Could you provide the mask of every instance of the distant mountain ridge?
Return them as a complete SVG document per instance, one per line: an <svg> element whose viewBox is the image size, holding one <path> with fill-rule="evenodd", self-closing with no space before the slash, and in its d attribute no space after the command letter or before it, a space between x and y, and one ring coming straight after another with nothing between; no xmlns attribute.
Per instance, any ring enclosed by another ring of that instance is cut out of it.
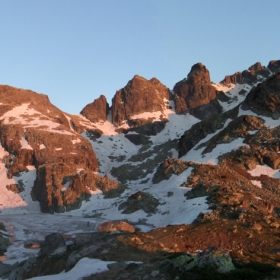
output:
<svg viewBox="0 0 280 280"><path fill-rule="evenodd" d="M219 104L218 100L224 100L228 98L224 96L223 91L217 89L212 83L210 78L210 74L206 67L201 62L193 65L187 77L175 84L173 90L166 88L161 82L154 78L149 81L142 77L135 75L124 88L118 90L112 100L112 106L110 109L106 99L106 97L102 95L92 103L88 104L80 113L93 122L99 119L106 120L110 110L112 113L112 123L120 126L122 122L130 120L132 116L141 113L148 112L161 111L164 106L164 99L169 100L174 100L176 113L179 114L189 112L200 119L208 118L212 115L216 115L222 112L222 108ZM273 73L280 71L280 60L271 60L267 67L262 66L259 61L246 70L227 76L219 83L229 87L236 84L246 84L251 85L267 78ZM98 118L93 118L90 114L95 114Z"/></svg>

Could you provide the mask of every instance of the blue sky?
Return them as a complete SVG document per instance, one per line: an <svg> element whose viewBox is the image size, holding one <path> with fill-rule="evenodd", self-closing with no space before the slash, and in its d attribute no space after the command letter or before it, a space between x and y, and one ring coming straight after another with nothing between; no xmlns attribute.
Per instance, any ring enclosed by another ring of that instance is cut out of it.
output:
<svg viewBox="0 0 280 280"><path fill-rule="evenodd" d="M0 0L0 83L31 90L48 95L53 104L68 113L78 114L86 104L91 102L102 94L106 96L109 103L117 90L123 87L137 74L148 79L155 77L172 90L174 84L185 77L194 63L201 62L209 69L212 81L219 82L225 75L244 70L259 60L265 67L270 60L280 59L279 13L280 9L280 1L276 0L237 0L233 1L225 0L198 0L194 1L184 0L72 0Z"/></svg>

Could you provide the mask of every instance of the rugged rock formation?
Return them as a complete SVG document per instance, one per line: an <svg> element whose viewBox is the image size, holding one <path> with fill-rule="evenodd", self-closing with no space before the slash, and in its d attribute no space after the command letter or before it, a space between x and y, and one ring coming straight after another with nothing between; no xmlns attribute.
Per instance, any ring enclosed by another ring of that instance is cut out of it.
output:
<svg viewBox="0 0 280 280"><path fill-rule="evenodd" d="M108 104L105 96L103 95L102 95L97 99L96 99L91 103L87 105L82 109L81 114L91 121L92 122L106 121L108 113L109 113L109 104Z"/></svg>
<svg viewBox="0 0 280 280"><path fill-rule="evenodd" d="M242 73L240 72L236 72L235 74L231 75L227 75L220 83L229 86L232 84L237 84L237 83L241 84L245 83L249 84L253 84L268 78L271 73L276 73L280 71L280 61L272 60L274 61L270 61L267 67L263 66L262 66L260 62L258 62L251 66L246 70L245 69Z"/></svg>
<svg viewBox="0 0 280 280"><path fill-rule="evenodd" d="M135 193L128 198L127 201L124 202L119 205L119 210L124 210L121 212L127 214L132 213L141 209L145 212L148 213L155 213L156 209L159 204L158 200L154 197L148 193L139 191L140 192Z"/></svg>
<svg viewBox="0 0 280 280"><path fill-rule="evenodd" d="M280 60L273 60L271 61L270 61L268 65L268 69L274 73L280 72Z"/></svg>
<svg viewBox="0 0 280 280"><path fill-rule="evenodd" d="M112 101L112 122L116 125L120 125L123 121L132 119L131 118L135 115L147 112L161 111L165 108L165 104L164 99L169 99L169 92L168 88L161 84L155 77L150 80L146 80L145 78L135 75L128 83L125 87L117 91Z"/></svg>
<svg viewBox="0 0 280 280"><path fill-rule="evenodd" d="M175 103L175 109L177 114L183 113L189 110L191 114L200 118L204 118L206 112L208 112L207 117L211 114L216 114L222 111L222 109L218 102L214 103L212 102L216 99L219 92L211 85L210 76L209 72L203 64L199 63L193 65L190 72L186 78L179 82L175 84L173 90L175 95L174 99ZM211 110L207 105L211 105Z"/></svg>
<svg viewBox="0 0 280 280"><path fill-rule="evenodd" d="M168 180L172 175L173 174L179 175L180 174L191 166L191 163L186 162L175 158L171 158L164 161L157 169L153 177L152 182L156 184L157 183L161 182L163 180Z"/></svg>
<svg viewBox="0 0 280 280"><path fill-rule="evenodd" d="M80 207L82 202L90 197L90 191L87 186L93 186L85 180L86 174L91 174L97 171L98 165L96 157L89 142L84 138L75 132L72 126L70 117L66 115L50 103L47 96L35 93L31 91L18 89L6 86L0 86L1 109L2 117L0 124L0 138L1 144L9 154L5 159L5 165L8 170L7 178L11 178L21 172L28 170L26 166L33 166L37 169L32 195L34 199L40 201L41 211L51 213L69 211ZM103 187L104 191L108 191L112 188L118 188L118 183L112 184L106 183L104 180ZM78 173L84 169L82 178ZM94 182L103 180L99 178L95 178ZM18 189L24 189L24 183ZM8 188L12 190L13 186L9 185ZM92 177L98 177L96 174Z"/></svg>
<svg viewBox="0 0 280 280"><path fill-rule="evenodd" d="M280 73L279 73L269 78L264 82L260 84L249 93L242 107L242 108L246 109L250 109L257 114L271 117L274 119L279 119L280 115Z"/></svg>
<svg viewBox="0 0 280 280"><path fill-rule="evenodd" d="M215 132L219 129L223 128L225 121L230 118L231 119L237 116L238 110L234 109L217 116L214 116L210 118L204 120L192 126L189 130L185 131L181 138L179 140L178 147L179 153L179 157L182 157L184 155L194 147L198 142L204 138L209 134L211 134Z"/></svg>

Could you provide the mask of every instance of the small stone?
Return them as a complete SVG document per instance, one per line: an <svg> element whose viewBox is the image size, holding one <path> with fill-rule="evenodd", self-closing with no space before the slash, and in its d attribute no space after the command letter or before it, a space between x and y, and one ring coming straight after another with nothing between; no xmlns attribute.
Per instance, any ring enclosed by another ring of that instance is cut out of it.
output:
<svg viewBox="0 0 280 280"><path fill-rule="evenodd" d="M151 275L151 277L155 278L159 275L159 271L157 270L153 270L155 271L152 271L150 275Z"/></svg>

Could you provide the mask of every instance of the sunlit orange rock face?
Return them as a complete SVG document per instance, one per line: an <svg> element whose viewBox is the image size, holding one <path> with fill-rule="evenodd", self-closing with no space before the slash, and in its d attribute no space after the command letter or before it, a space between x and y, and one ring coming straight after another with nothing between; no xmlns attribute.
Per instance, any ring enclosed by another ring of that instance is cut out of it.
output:
<svg viewBox="0 0 280 280"><path fill-rule="evenodd" d="M68 119L67 115L51 104L47 96L42 94L38 94L32 91L19 89L7 86L0 86L1 113L2 119L0 123L0 139L2 145L9 154L6 159L6 168L8 168L8 178L11 178L19 172L25 171L28 165L34 166L37 170L36 177L32 191L33 198L40 201L41 211L50 213L67 211L81 207L82 201L90 197L90 192L84 179L76 172L81 169L85 173L92 173L97 171L98 167L98 163L94 152L90 143L84 138L75 132ZM28 147L22 147L22 141L28 142ZM96 189L96 185L92 184L91 187ZM66 190L65 184L70 187ZM110 184L116 188L116 184Z"/></svg>
<svg viewBox="0 0 280 280"><path fill-rule="evenodd" d="M135 75L132 80L129 81L125 87L117 91L112 101L112 122L117 125L121 124L125 120L129 120L133 115L140 114L145 112L149 112L162 111L166 107L164 99L169 100L169 91L167 87L162 84L155 78L148 80L142 77Z"/></svg>
<svg viewBox="0 0 280 280"><path fill-rule="evenodd" d="M215 89L211 83L209 71L207 69L202 63L198 63L193 65L189 73L186 78L176 83L173 89L174 94L175 110L177 114L185 113L187 111L199 118L202 119L206 118L212 115L216 115L222 112L221 108L217 100L217 98L220 93Z"/></svg>
<svg viewBox="0 0 280 280"><path fill-rule="evenodd" d="M96 99L91 103L87 105L82 109L81 114L91 121L91 122L106 121L108 113L109 113L109 104L108 104L105 96L103 95L102 95L97 99Z"/></svg>

